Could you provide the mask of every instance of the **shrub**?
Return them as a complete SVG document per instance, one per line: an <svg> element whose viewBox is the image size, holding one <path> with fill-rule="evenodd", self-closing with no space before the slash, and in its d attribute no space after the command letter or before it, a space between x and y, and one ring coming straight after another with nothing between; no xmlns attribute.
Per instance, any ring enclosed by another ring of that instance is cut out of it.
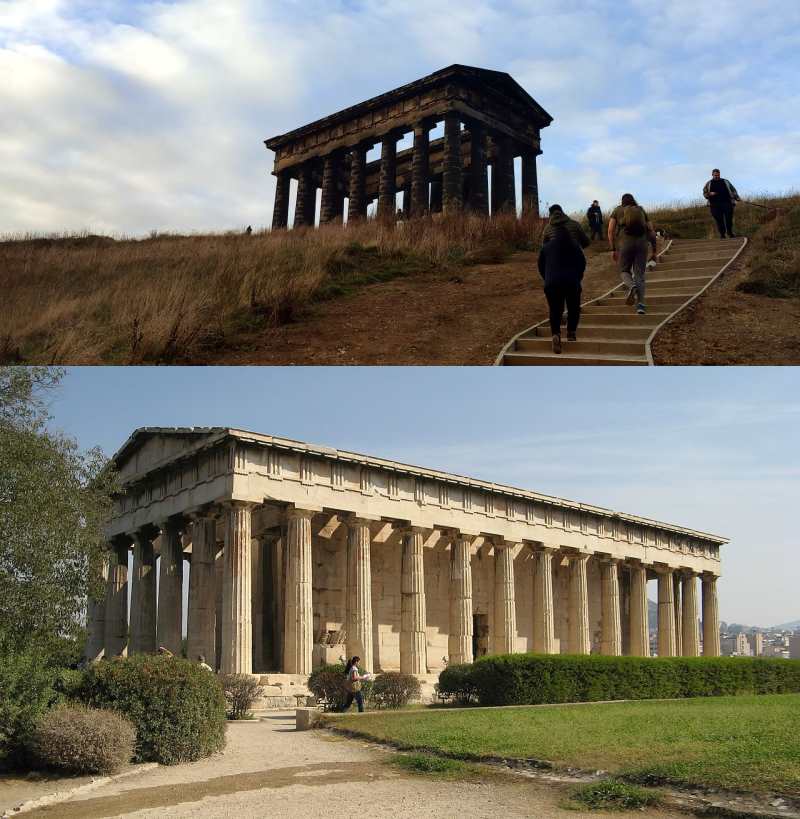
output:
<svg viewBox="0 0 800 819"><path fill-rule="evenodd" d="M254 702L262 695L263 689L259 684L257 679L248 674L224 674L220 680L228 706L227 717L236 720L251 717L250 711Z"/></svg>
<svg viewBox="0 0 800 819"><path fill-rule="evenodd" d="M56 691L62 699L69 701L75 700L79 698L84 681L85 672L78 669L68 668L58 668L54 685Z"/></svg>
<svg viewBox="0 0 800 819"><path fill-rule="evenodd" d="M800 661L760 658L706 657L688 658L658 658L516 654L485 657L455 673L465 676L475 689L481 705L531 704L630 699L643 699L800 692Z"/></svg>
<svg viewBox="0 0 800 819"><path fill-rule="evenodd" d="M222 749L225 744L225 699L222 688L216 676L192 662L174 657L137 655L94 664L87 672L79 695L87 705L117 710L130 719L136 727L135 760L172 764L200 759Z"/></svg>
<svg viewBox="0 0 800 819"><path fill-rule="evenodd" d="M0 766L20 763L26 740L30 737L38 719L59 699L55 688L56 670L48 665L45 658L37 652L32 650L21 652L12 651L0 643Z"/></svg>
<svg viewBox="0 0 800 819"><path fill-rule="evenodd" d="M136 735L134 725L126 718L115 711L72 706L54 708L39 720L29 742L29 749L33 757L41 766L74 773L113 773L129 762L133 754Z"/></svg>
<svg viewBox="0 0 800 819"><path fill-rule="evenodd" d="M413 699L419 699L421 695L421 689L419 681L413 675L396 672L386 672L379 675L372 684L371 698L377 708L400 708L406 705Z"/></svg>
<svg viewBox="0 0 800 819"><path fill-rule="evenodd" d="M449 695L457 702L461 704L468 704L476 700L478 693L471 672L472 666L468 664L449 665L440 673L438 685L438 692L443 695Z"/></svg>

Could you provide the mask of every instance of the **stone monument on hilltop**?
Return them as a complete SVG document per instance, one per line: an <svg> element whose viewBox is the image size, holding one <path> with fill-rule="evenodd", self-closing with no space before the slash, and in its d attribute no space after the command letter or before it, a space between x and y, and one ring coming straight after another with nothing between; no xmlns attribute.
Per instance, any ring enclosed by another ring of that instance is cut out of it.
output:
<svg viewBox="0 0 800 819"><path fill-rule="evenodd" d="M702 651L707 656L719 655L719 623L716 586L724 537L525 490L389 460L240 430L223 428L144 428L135 431L113 459L122 484L107 531L107 590L104 603L90 603L87 659L154 650L161 644L177 654L181 649L184 598L188 599L188 656L205 655L210 664L227 672L308 675L314 667L341 654L358 654L368 670L399 670L423 677L439 672L446 663L470 662L481 653L527 652L648 656L649 652L647 580L658 580L658 656L697 656L700 652L699 618L703 620Z"/></svg>
<svg viewBox="0 0 800 819"><path fill-rule="evenodd" d="M551 124L552 118L508 73L455 65L264 142L275 153L274 170L276 185L272 229L288 227L291 180L297 180L294 227L314 225L317 188L321 188L320 224L342 220L346 197L348 221L366 218L368 204L377 198L377 218L389 221L395 219L397 193L402 191L402 208L406 216L415 217L431 212L451 213L464 208L479 214L516 211L515 158L521 156L522 210L539 212L536 158L540 153L540 130ZM397 152L397 142L408 132L413 132L413 148ZM443 121L445 137L430 141L430 130ZM380 143L380 160L367 162L367 152Z"/></svg>

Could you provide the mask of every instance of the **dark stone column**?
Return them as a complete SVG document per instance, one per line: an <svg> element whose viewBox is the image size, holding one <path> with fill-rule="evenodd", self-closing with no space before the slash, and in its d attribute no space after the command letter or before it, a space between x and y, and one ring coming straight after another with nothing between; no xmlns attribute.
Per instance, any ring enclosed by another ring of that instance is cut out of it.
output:
<svg viewBox="0 0 800 819"><path fill-rule="evenodd" d="M471 210L476 213L488 215L489 210L486 129L482 122L474 121L470 123L471 141L471 164L469 178L469 186L470 190L469 205Z"/></svg>
<svg viewBox="0 0 800 819"><path fill-rule="evenodd" d="M281 171L276 176L276 184L272 223L272 229L274 230L287 228L288 223L289 200L290 184L290 174L286 171Z"/></svg>
<svg viewBox="0 0 800 819"><path fill-rule="evenodd" d="M383 137L382 144L380 166L378 207L377 212L379 221L393 221L396 213L396 161L398 136L394 131Z"/></svg>
<svg viewBox="0 0 800 819"><path fill-rule="evenodd" d="M441 213L443 209L443 174L438 174L431 178L430 189L430 213Z"/></svg>
<svg viewBox="0 0 800 819"><path fill-rule="evenodd" d="M412 199L411 188L407 186L403 189L403 193L402 204L403 214L405 218L409 218L411 214L412 204Z"/></svg>
<svg viewBox="0 0 800 819"><path fill-rule="evenodd" d="M361 144L352 149L351 158L349 189L348 222L353 222L366 217L366 197L365 193L366 175L366 156L369 146Z"/></svg>
<svg viewBox="0 0 800 819"><path fill-rule="evenodd" d="M333 153L324 157L323 164L322 190L320 220L320 224L333 222L342 214L342 204L338 181L341 159L341 154Z"/></svg>
<svg viewBox="0 0 800 819"><path fill-rule="evenodd" d="M313 226L316 194L316 189L313 183L312 167L310 162L304 162L298 170L298 181L294 220L294 227Z"/></svg>
<svg viewBox="0 0 800 819"><path fill-rule="evenodd" d="M527 149L522 155L522 214L531 213L539 217L539 201L537 171L536 161L537 153L531 149Z"/></svg>
<svg viewBox="0 0 800 819"><path fill-rule="evenodd" d="M443 209L445 213L452 213L460 211L463 205L462 198L462 167L460 117L456 112L446 114L444 122L443 171Z"/></svg>
<svg viewBox="0 0 800 819"><path fill-rule="evenodd" d="M411 212L412 217L421 217L428 211L429 201L429 137L430 125L424 121L414 126L414 139L412 159Z"/></svg>
<svg viewBox="0 0 800 819"><path fill-rule="evenodd" d="M516 198L514 168L514 152L512 138L502 135L499 139L499 148L497 160L494 166L498 183L498 191L497 206L498 212L502 211L516 214Z"/></svg>

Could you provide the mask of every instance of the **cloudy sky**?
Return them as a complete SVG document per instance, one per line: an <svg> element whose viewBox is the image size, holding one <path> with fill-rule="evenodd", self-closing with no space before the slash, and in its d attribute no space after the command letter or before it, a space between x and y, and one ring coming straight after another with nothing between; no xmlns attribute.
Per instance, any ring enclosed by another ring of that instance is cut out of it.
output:
<svg viewBox="0 0 800 819"><path fill-rule="evenodd" d="M797 526L797 501L800 496L800 379L797 368L649 368L630 378L630 371L599 368L543 368L522 380L515 369L488 371L484 368L84 368L71 368L52 408L55 425L76 437L83 447L99 445L111 456L137 426L230 426L360 452L542 492L726 536L732 541L722 549L721 618L728 621L768 626L800 619L800 538Z"/></svg>
<svg viewBox="0 0 800 819"><path fill-rule="evenodd" d="M269 223L272 204L271 157L262 140L457 62L510 72L556 119L544 135L540 172L542 200L578 209L597 196L605 205L629 189L648 203L694 198L716 164L744 191L782 191L796 186L800 167L800 86L797 82L800 4L783 0L557 0L204 0L0 0L0 232L83 230L141 235L151 230L218 230Z"/></svg>

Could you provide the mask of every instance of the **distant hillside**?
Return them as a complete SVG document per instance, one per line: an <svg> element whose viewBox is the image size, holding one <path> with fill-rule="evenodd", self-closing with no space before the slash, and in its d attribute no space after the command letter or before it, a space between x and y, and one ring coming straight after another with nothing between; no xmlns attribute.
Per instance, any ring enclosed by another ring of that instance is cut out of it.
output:
<svg viewBox="0 0 800 819"><path fill-rule="evenodd" d="M793 621L779 625L773 626L770 630L781 630L785 631L794 630L800 630L800 619Z"/></svg>

